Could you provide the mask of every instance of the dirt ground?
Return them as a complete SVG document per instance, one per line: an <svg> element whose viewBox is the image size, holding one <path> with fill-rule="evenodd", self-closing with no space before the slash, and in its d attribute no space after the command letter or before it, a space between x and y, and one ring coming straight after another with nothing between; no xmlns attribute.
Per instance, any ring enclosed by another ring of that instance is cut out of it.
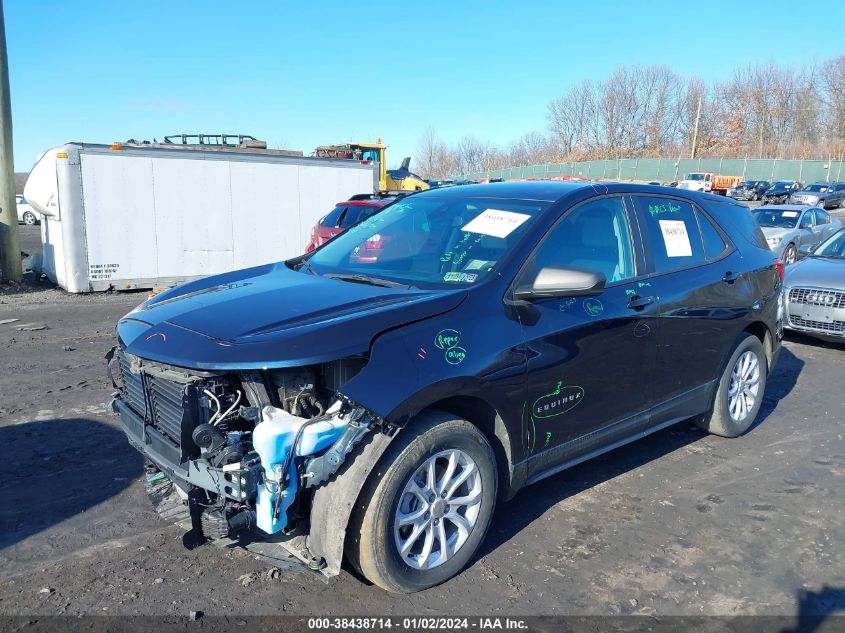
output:
<svg viewBox="0 0 845 633"><path fill-rule="evenodd" d="M0 326L0 441L5 456L0 464L0 615L105 614L185 615L198 610L208 614L418 614L650 614L655 615L826 614L845 608L845 347L790 335L769 384L760 420L746 436L731 440L705 435L690 423L678 425L525 489L513 501L500 507L480 555L463 574L439 587L411 596L388 595L346 571L328 585L309 573L273 570L247 553L206 546L190 552L183 548L181 530L162 521L149 506L142 483L142 461L103 404L111 397L102 357L113 343L113 324L144 297L138 294L67 295L58 289L0 291L0 320L18 319Z"/></svg>

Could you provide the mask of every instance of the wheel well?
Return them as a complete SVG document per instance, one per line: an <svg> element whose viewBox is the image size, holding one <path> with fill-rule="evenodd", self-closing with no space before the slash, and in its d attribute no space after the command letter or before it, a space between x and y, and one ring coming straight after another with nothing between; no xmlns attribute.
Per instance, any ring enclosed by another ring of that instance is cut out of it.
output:
<svg viewBox="0 0 845 633"><path fill-rule="evenodd" d="M496 459L499 477L499 487L500 495L507 499L512 495L513 463L511 439L502 419L497 410L483 400L470 396L455 396L432 403L427 409L434 409L450 413L468 421L477 427L485 436L493 449Z"/></svg>
<svg viewBox="0 0 845 633"><path fill-rule="evenodd" d="M757 321L747 326L744 331L757 337L760 341L763 347L767 362L767 367L771 370L773 352L772 337L768 327L763 322Z"/></svg>

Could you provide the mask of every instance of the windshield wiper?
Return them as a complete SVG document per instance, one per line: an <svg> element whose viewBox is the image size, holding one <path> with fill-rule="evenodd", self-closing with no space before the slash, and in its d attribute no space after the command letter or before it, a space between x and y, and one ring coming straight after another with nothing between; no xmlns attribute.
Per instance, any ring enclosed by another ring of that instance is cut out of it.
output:
<svg viewBox="0 0 845 633"><path fill-rule="evenodd" d="M307 272L318 277L319 275L310 263L307 259L300 262L294 270L298 272Z"/></svg>
<svg viewBox="0 0 845 633"><path fill-rule="evenodd" d="M357 283L361 283L383 287L409 289L413 288L413 286L392 281L368 276L361 274L339 273L330 273L322 275L324 277Z"/></svg>

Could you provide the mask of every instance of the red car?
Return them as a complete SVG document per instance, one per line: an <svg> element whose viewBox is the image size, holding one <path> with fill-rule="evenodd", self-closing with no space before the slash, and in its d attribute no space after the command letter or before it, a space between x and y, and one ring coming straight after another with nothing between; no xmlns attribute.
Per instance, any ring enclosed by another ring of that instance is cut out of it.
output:
<svg viewBox="0 0 845 633"><path fill-rule="evenodd" d="M317 223L313 229L309 242L306 248L306 252L310 252L342 232L354 224L372 215L394 200L393 198L371 198L373 199L353 200L338 203L332 211Z"/></svg>

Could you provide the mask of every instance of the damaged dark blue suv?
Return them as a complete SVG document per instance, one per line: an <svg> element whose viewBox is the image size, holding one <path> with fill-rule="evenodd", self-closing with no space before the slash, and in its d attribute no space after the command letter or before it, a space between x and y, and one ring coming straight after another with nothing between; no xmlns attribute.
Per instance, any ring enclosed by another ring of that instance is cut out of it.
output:
<svg viewBox="0 0 845 633"><path fill-rule="evenodd" d="M148 490L161 511L188 528L189 545L210 540L248 548L274 561L291 556L328 575L338 574L344 555L369 580L390 591L411 592L435 585L457 574L472 558L487 532L496 501L510 499L521 487L666 426L692 417L706 431L733 437L747 431L757 414L782 335L781 267L744 205L710 195L635 184L499 183L438 189L400 199L306 256L191 282L153 297L118 323L119 342L110 366L119 390L113 402L130 442L148 458Z"/></svg>

